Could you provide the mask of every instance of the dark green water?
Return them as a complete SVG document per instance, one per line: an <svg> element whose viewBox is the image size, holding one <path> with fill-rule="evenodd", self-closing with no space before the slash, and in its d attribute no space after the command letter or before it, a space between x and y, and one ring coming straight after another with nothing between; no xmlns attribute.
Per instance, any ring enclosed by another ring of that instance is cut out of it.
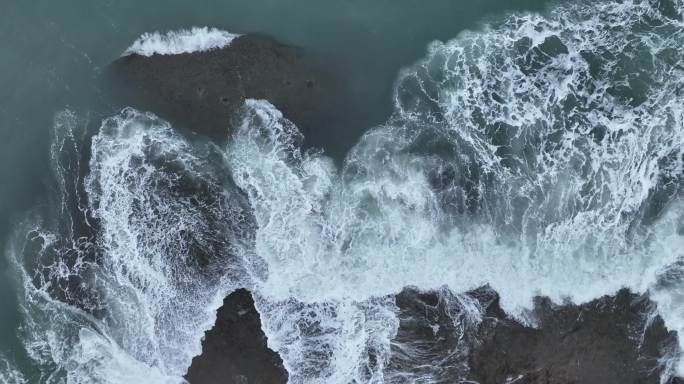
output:
<svg viewBox="0 0 684 384"><path fill-rule="evenodd" d="M100 77L107 65L116 58L143 32L168 30L194 26L211 26L237 33L264 33L337 63L334 69L350 81L358 96L357 103L349 113L357 114L359 123L342 134L350 144L373 122L382 122L391 107L391 90L398 71L424 55L430 41L450 39L465 29L476 29L486 20L516 10L541 10L546 2L539 0L298 0L231 0L196 2L182 1L147 2L131 1L10 1L3 3L3 15L0 22L0 181L0 245L4 250L8 234L29 208L46 202L46 193L51 187L48 153L53 116L67 106L98 121L106 111L110 99L98 86ZM20 320L16 311L15 293L7 283L6 264L2 260L3 276L0 280L0 350L21 360L22 353L15 336ZM343 153L345 148L335 148L331 150Z"/></svg>

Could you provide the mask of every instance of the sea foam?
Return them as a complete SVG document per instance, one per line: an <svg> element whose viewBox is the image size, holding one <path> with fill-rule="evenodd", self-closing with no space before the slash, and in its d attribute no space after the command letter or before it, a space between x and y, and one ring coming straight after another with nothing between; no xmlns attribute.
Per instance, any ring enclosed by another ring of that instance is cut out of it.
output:
<svg viewBox="0 0 684 384"><path fill-rule="evenodd" d="M241 211L241 198L219 179L222 161L210 163L207 156L221 157L209 147L198 152L166 123L153 115L128 108L104 121L98 133L92 137L89 172L85 179L70 179L81 172L80 163L69 159L78 158L83 144L79 139L79 119L75 113L66 110L56 116L51 156L59 190L56 216L60 225L53 226L33 216L20 228L8 252L20 286L20 301L24 319L19 333L29 355L47 383L126 383L137 380L153 383L181 383L193 356L200 354L200 341L204 331L212 325L223 298L237 286L245 286L240 262L234 259L234 247L252 232L248 215ZM97 232L77 233L73 228L93 225L96 220ZM74 202L83 202L82 211L63 208ZM83 223L81 214L90 218L92 224Z"/></svg>
<svg viewBox="0 0 684 384"><path fill-rule="evenodd" d="M194 27L190 29L182 29L163 33L157 32L145 33L138 38L122 55L123 56L134 54L145 56L151 56L156 54L163 55L172 55L186 53L198 52L221 48L228 46L238 35L225 31L214 28L202 27Z"/></svg>

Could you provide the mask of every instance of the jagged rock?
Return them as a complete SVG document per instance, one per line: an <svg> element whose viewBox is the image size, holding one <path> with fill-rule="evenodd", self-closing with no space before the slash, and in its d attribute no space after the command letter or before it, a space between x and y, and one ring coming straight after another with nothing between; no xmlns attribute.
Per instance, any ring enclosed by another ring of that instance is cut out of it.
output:
<svg viewBox="0 0 684 384"><path fill-rule="evenodd" d="M435 291L423 291L408 287L395 297L400 324L397 334L392 341L392 354L384 376L391 382L429 381L438 383L521 384L590 384L659 383L665 366L661 364L662 358L678 352L676 334L666 329L661 317L652 315L653 304L646 295L637 295L625 290L581 305L552 303L548 298L538 297L530 315L537 323L537 327L525 326L505 313L500 306L498 294L487 286L462 294L455 294L446 287ZM672 378L670 383L678 383L680 379Z"/></svg>
<svg viewBox="0 0 684 384"><path fill-rule="evenodd" d="M226 297L222 306L218 311L215 326L207 332L202 344L202 354L194 358L186 376L189 383L194 384L269 384L286 383L288 375L278 354L267 347L267 339L261 328L260 316L256 309L250 292L244 289L238 289Z"/></svg>
<svg viewBox="0 0 684 384"><path fill-rule="evenodd" d="M479 336L470 355L470 377L481 384L498 383L560 384L581 383L659 383L662 368L657 360L668 353L676 351L676 334L667 330L659 316L649 321L652 303L646 295L637 295L621 289L615 296L608 296L580 305L569 304L555 305L547 298L537 298L532 315L538 320L538 327L534 328L524 326L507 316L503 316L497 303L491 307L479 330Z"/></svg>
<svg viewBox="0 0 684 384"><path fill-rule="evenodd" d="M395 297L400 323L397 334L392 341L392 355L385 369L385 378L390 382L400 382L420 378L440 383L507 383L528 384L659 383L663 369L658 359L678 351L676 334L666 329L660 316L650 316L653 304L646 295L637 295L625 290L581 305L552 303L548 298L537 298L531 315L537 322L537 328L525 326L506 314L499 305L499 296L487 286L458 296L446 288L424 292L408 286ZM250 293L242 288L228 296L219 312L216 325L205 337L202 354L194 359L186 377L191 384L238 383L285 383L288 377L279 355L267 348L259 317ZM679 383L681 379L673 378L669 383ZM470 317L476 312L481 313L482 317Z"/></svg>
<svg viewBox="0 0 684 384"><path fill-rule="evenodd" d="M407 287L394 297L398 310L399 328L391 344L391 356L385 375L390 378L389 382L408 382L422 380L432 382L451 382L466 375L468 371L467 358L469 349L467 340L472 330L467 328L477 325L468 319L469 313L464 308L464 300L474 303L478 300L473 296L453 294L446 286L436 291L421 291L412 287ZM494 291L484 289L476 292L483 294L479 296L483 303L498 297ZM488 297L485 293L490 293Z"/></svg>

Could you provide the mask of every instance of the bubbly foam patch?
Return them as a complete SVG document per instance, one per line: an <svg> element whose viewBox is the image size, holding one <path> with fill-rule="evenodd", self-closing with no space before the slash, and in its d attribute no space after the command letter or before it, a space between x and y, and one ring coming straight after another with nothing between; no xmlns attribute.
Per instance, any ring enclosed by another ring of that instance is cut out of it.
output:
<svg viewBox="0 0 684 384"><path fill-rule="evenodd" d="M225 47L229 45L238 35L225 31L214 28L204 27L194 27L190 29L184 29L162 33L158 32L145 33L138 38L123 54L123 56L134 54L145 56L151 56L156 54L163 55L170 55L206 51Z"/></svg>

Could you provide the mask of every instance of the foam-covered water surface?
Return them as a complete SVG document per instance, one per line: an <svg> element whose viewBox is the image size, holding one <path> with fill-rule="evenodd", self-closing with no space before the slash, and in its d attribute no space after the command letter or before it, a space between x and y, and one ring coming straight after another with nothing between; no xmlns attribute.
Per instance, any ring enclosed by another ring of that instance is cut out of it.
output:
<svg viewBox="0 0 684 384"><path fill-rule="evenodd" d="M101 382L124 383L144 376L152 382L179 382L193 356L199 354L201 334L213 323L214 312L226 294L243 280L234 247L242 241L249 241L251 226L248 210L230 184L216 178L222 157L210 145L194 147L174 132L168 124L152 115L127 109L103 122L98 134L92 138L89 172L82 184L87 200L82 211L61 210L62 222L70 223L65 229L40 219L28 220L9 252L23 287L21 300L25 318L21 334L30 357L41 365L41 379L48 382ZM67 138L76 137L78 117L66 110L56 117L55 124ZM92 230L81 237L72 231L77 220ZM80 199L66 188L62 197L71 201ZM79 156L78 152L59 146L61 154ZM69 168L68 176L81 170ZM57 144L65 141L61 136L54 139ZM76 147L80 143L66 139Z"/></svg>
<svg viewBox="0 0 684 384"><path fill-rule="evenodd" d="M516 13L448 41L431 43L426 57L401 71L394 91L394 113L388 121L367 131L339 166L321 150L302 150L300 130L266 100L246 100L241 122L224 147L183 136L158 116L128 108L104 120L90 139L80 115L66 109L54 120L51 157L57 188L56 218L48 219L36 211L20 226L8 253L18 280L23 319L20 338L42 382L127 382L143 376L151 383L179 383L225 295L239 286L252 289L269 345L282 356L291 383L363 383L440 382L448 375L467 374L468 349L458 341L448 356L429 355L442 363L402 369L427 358L420 346L398 336L403 312L394 295L408 286L440 292L435 306L450 323L457 340L468 338L483 316L481 303L464 293L487 284L500 293L502 308L533 326L529 311L536 295L582 303L626 287L651 294L668 328L684 333L682 286L684 251L684 97L684 30L682 1L561 2L545 13ZM151 35L136 43L140 52L186 52L176 36ZM673 373L684 374L684 365L677 350L663 360L663 382ZM88 150L87 167L79 153Z"/></svg>

